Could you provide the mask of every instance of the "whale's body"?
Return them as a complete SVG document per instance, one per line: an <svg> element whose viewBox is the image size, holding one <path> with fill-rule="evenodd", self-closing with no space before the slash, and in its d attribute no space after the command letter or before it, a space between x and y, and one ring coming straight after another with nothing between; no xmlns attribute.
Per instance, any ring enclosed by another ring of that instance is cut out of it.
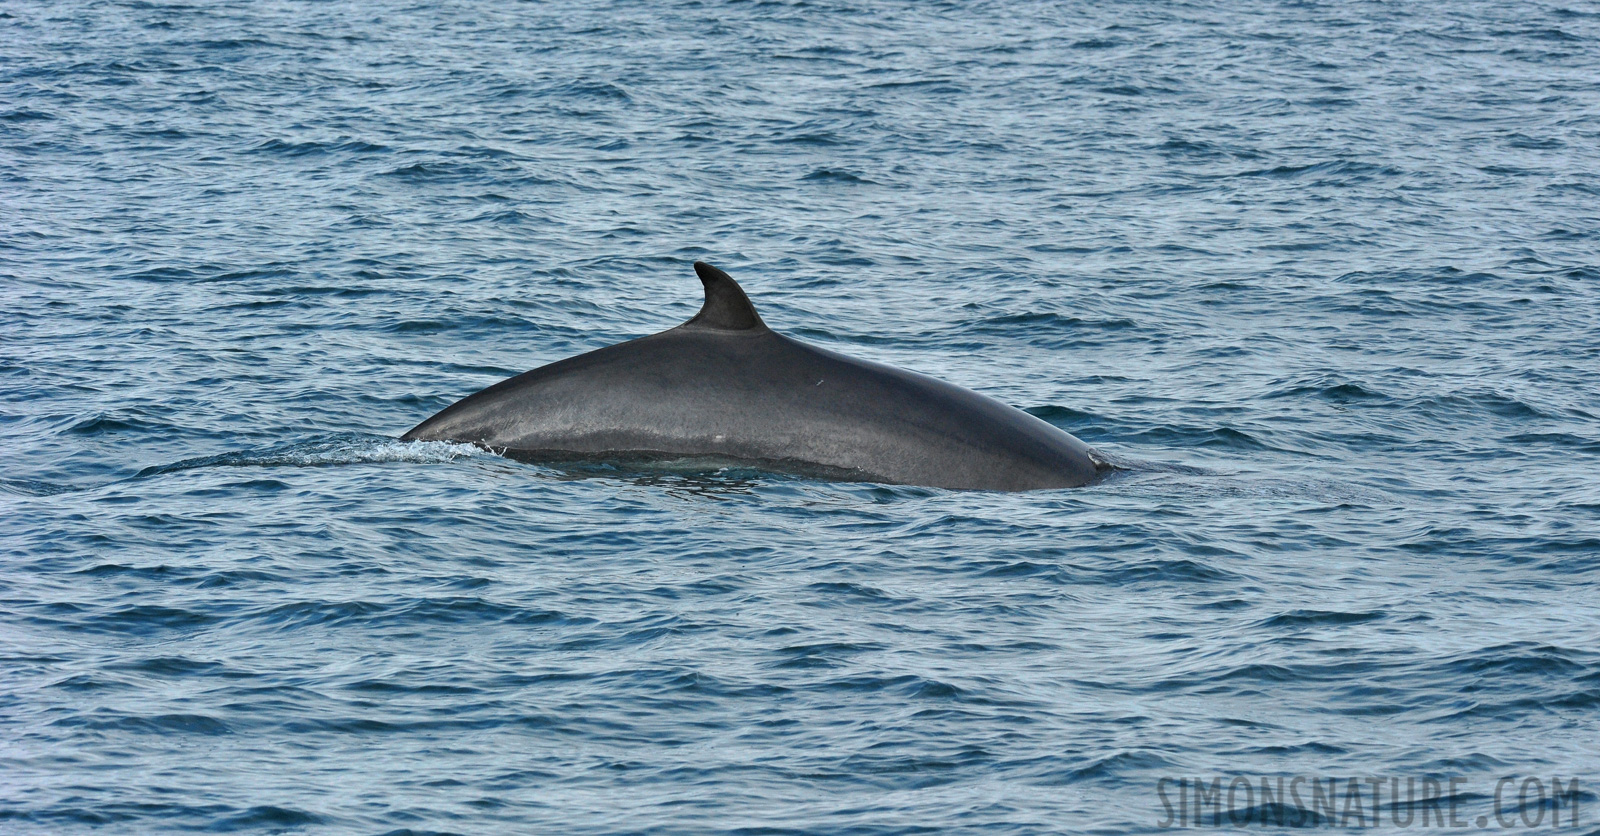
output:
<svg viewBox="0 0 1600 836"><path fill-rule="evenodd" d="M969 390L923 375L821 349L771 331L759 317L741 288L724 272L698 261L694 266L705 287L706 304L694 318L670 330L562 360L509 379L460 400L407 432L402 440L441 440L473 443L523 458L541 459L659 457L725 458L849 479L961 489L1022 490L1080 486L1098 475L1100 467L1090 448L1075 437L1031 415Z"/></svg>

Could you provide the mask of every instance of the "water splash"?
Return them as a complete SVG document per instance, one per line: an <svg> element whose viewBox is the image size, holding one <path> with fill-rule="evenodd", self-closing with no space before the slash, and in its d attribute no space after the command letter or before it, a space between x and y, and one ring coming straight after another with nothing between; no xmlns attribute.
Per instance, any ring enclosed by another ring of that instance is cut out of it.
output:
<svg viewBox="0 0 1600 836"><path fill-rule="evenodd" d="M349 433L332 435L266 447L193 458L142 469L132 478L139 479L194 469L231 467L288 468L319 467L377 463L445 463L467 458L493 456L493 452L474 445L434 441L417 441L405 442L385 437Z"/></svg>

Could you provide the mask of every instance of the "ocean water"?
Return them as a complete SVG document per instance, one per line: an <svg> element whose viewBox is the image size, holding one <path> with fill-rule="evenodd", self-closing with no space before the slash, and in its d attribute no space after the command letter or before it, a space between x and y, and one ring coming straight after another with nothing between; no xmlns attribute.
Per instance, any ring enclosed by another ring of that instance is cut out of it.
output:
<svg viewBox="0 0 1600 836"><path fill-rule="evenodd" d="M1153 833L1172 828L1173 781L1238 776L1461 778L1477 815L1501 776L1579 779L1580 831L1600 815L1600 12L1589 2L1440 3L560 2L5 2L0 21L0 833ZM1124 469L1085 489L1003 494L819 481L752 469L552 470L452 444L399 444L397 435L457 398L525 369L678 324L699 308L696 258L727 268L775 329L825 347L943 377L1026 409L1095 445Z"/></svg>

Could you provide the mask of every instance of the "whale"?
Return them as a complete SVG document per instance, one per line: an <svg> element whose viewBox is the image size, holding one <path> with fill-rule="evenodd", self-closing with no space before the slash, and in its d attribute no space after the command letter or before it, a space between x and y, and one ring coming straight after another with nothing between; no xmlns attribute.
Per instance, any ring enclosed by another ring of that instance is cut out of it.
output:
<svg viewBox="0 0 1600 836"><path fill-rule="evenodd" d="M400 440L468 443L525 461L713 460L830 479L966 490L1016 491L1078 487L1093 481L1111 467L1092 447L1054 425L983 394L915 372L834 352L784 335L767 326L740 285L720 269L699 260L692 265L704 288L704 305L692 318L670 329L554 362L495 384L459 400L406 432Z"/></svg>

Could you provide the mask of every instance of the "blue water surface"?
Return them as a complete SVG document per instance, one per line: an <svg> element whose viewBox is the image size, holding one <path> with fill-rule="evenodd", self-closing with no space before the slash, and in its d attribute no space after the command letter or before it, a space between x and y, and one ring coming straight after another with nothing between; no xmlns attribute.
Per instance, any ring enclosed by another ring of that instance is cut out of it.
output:
<svg viewBox="0 0 1600 836"><path fill-rule="evenodd" d="M114 2L7 0L0 9L0 825L4 833L1148 833L1162 831L1164 776L1466 776L1481 803L1498 775L1583 778L1584 829L1600 802L1600 13L1591 2L1005 2ZM825 347L942 377L1022 407L1091 443L1127 469L1087 489L1008 494L840 483L740 469L555 470L445 443L399 444L398 434L459 397L527 368L676 325L699 308L695 258L730 270L775 329Z"/></svg>

